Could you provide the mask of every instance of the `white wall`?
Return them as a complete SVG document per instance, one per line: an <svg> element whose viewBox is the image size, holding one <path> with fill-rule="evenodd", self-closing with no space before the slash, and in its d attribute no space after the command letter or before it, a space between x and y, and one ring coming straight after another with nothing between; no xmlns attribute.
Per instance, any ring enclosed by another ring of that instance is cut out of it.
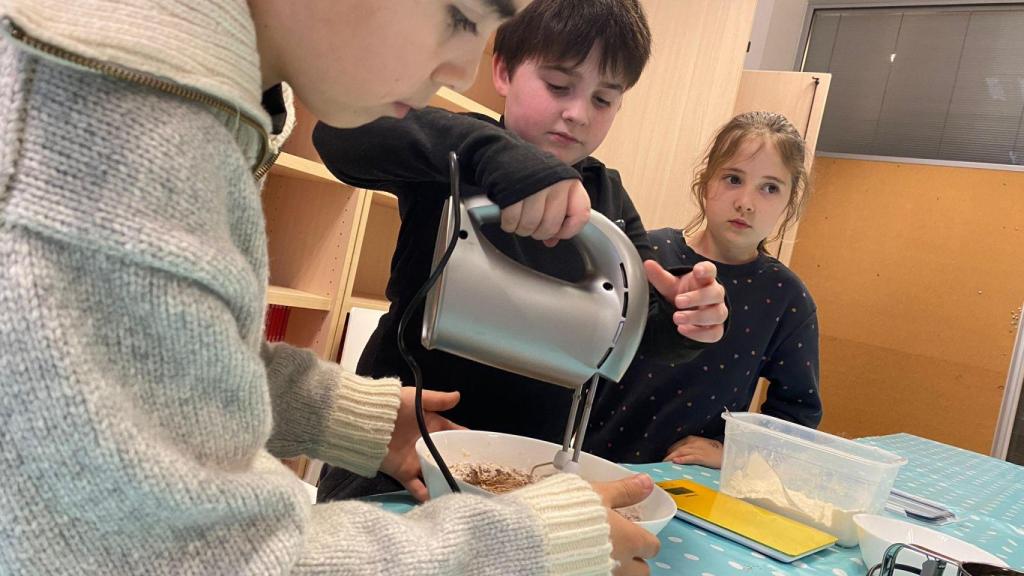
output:
<svg viewBox="0 0 1024 576"><path fill-rule="evenodd" d="M797 54L808 8L808 0L759 0L752 32L750 49L745 62L745 69L796 71Z"/></svg>
<svg viewBox="0 0 1024 576"><path fill-rule="evenodd" d="M751 70L759 70L762 60L773 8L776 0L758 0L756 8L751 32L750 41L744 63L744 69Z"/></svg>

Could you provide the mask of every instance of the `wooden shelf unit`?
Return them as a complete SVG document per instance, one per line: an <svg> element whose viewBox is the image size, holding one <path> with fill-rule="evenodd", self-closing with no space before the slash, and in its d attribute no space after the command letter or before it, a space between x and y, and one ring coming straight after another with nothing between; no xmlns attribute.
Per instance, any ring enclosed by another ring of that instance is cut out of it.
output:
<svg viewBox="0 0 1024 576"><path fill-rule="evenodd" d="M455 92L447 88L441 88L430 101L430 105L435 107L442 108L455 112L474 112L488 116L496 120L500 118L499 113L461 94Z"/></svg>
<svg viewBox="0 0 1024 576"><path fill-rule="evenodd" d="M339 182L322 163L291 154L283 151L271 169L269 174L316 182L337 183Z"/></svg>
<svg viewBox="0 0 1024 576"><path fill-rule="evenodd" d="M268 302L289 305L297 309L289 317L286 340L294 344L312 348L320 357L329 358L334 345L333 339L337 313L336 303L343 295L347 273L347 254L356 233L354 223L358 221L358 190L337 182L322 182L271 173L263 189L263 201L268 239L270 282L276 289L268 291ZM288 299L283 302L274 302L280 298Z"/></svg>
<svg viewBox="0 0 1024 576"><path fill-rule="evenodd" d="M324 359L337 358L347 312L355 306L386 310L389 305L384 293L390 274L390 263L400 225L397 198L389 193L354 188L338 181L325 167L312 143L312 133L316 120L300 102L296 102L296 126L269 175L263 191L263 201L267 227L271 285L267 303L293 307L285 339L292 344L310 347ZM443 88L433 99L433 105L457 112L469 110L497 118L496 112L458 93Z"/></svg>
<svg viewBox="0 0 1024 576"><path fill-rule="evenodd" d="M268 289L268 304L315 310L329 310L331 306L331 302L329 298L311 293L284 287L271 285Z"/></svg>
<svg viewBox="0 0 1024 576"><path fill-rule="evenodd" d="M390 306L390 302L384 298L373 295L352 295L349 301L352 307L357 307L383 311L387 311Z"/></svg>

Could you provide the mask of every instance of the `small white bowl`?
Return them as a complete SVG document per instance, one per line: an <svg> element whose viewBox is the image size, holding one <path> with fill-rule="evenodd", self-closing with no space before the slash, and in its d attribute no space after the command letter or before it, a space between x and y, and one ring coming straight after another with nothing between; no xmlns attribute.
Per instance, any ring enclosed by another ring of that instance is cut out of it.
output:
<svg viewBox="0 0 1024 576"><path fill-rule="evenodd" d="M561 447L552 443L521 436L492 432L472 430L452 430L432 433L431 437L446 464L450 467L458 463L475 463L507 466L527 471L538 464L551 461ZM676 507L669 494L656 485L651 494L632 509L637 511L641 519L635 523L656 535L675 515ZM587 453L581 453L579 475L587 481L611 481L631 476L635 473L617 464ZM416 445L425 483L432 498L450 493L450 489L421 438ZM458 486L464 492L489 496L493 494L457 479ZM552 472L550 467L537 472Z"/></svg>
<svg viewBox="0 0 1024 576"><path fill-rule="evenodd" d="M915 544L946 555L960 562L978 562L1007 568L1006 563L993 555L973 545L953 537L913 523L879 515L859 514L852 517L857 529L862 559L868 569L881 562L886 549L894 543ZM915 551L901 551L897 559L899 563L920 567L926 559ZM947 567L943 576L956 576L957 570L953 567Z"/></svg>

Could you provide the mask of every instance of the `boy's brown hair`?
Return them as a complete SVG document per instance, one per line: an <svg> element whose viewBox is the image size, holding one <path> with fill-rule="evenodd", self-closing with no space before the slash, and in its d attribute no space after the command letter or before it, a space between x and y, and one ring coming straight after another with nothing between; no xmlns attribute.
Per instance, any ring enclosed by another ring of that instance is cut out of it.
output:
<svg viewBox="0 0 1024 576"><path fill-rule="evenodd" d="M494 54L503 60L511 76L523 61L533 60L543 63L572 63L573 67L585 61L593 48L598 45L601 50L600 70L602 74L612 75L623 80L625 89L631 88L638 81L651 53L651 34L644 11L638 0L535 0L527 8L501 26L496 33Z"/></svg>

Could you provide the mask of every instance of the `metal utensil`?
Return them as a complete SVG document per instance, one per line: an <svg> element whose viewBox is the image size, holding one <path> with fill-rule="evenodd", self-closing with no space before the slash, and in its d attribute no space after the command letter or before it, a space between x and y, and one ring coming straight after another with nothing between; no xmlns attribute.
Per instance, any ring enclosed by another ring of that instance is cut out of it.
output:
<svg viewBox="0 0 1024 576"><path fill-rule="evenodd" d="M948 566L956 566L958 576L1024 576L1024 572L1017 571L1009 568L974 562L962 562L943 553L915 544L896 543L888 547L883 556L882 562L870 568L866 576L893 576L897 570L917 574L921 576L941 576ZM921 566L901 564L897 562L898 555L905 550L912 551L922 555L925 559Z"/></svg>

